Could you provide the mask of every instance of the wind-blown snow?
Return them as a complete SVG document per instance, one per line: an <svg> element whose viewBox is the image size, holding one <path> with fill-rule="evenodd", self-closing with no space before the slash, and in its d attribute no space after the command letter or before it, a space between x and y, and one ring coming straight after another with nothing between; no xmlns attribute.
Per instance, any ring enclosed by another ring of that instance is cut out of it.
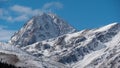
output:
<svg viewBox="0 0 120 68"><path fill-rule="evenodd" d="M113 26L117 25L117 23L114 23L110 24L104 27L102 27L96 30L95 32L101 32L105 31L109 29Z"/></svg>

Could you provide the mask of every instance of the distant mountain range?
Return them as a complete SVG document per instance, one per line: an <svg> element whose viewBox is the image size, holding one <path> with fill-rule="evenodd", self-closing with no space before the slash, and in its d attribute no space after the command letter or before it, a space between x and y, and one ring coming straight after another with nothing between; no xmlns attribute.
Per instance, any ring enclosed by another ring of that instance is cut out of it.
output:
<svg viewBox="0 0 120 68"><path fill-rule="evenodd" d="M31 19L17 32L12 36L8 43L0 43L0 58L1 62L5 62L6 63L11 64L17 67L32 68L120 68L120 24L118 23L113 23L99 28L93 29L88 29L79 31L70 25L58 16L54 14L47 13L43 13L43 14L36 16L35 16Z"/></svg>

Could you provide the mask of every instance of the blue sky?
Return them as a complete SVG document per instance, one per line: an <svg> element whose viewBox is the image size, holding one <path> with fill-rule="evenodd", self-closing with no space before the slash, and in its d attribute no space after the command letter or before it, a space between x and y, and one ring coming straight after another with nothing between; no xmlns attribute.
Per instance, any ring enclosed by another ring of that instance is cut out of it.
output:
<svg viewBox="0 0 120 68"><path fill-rule="evenodd" d="M99 27L106 25L110 23L116 22L120 22L120 0L0 0L0 41L5 41L9 39L13 34L16 31L20 29L23 25L24 24L33 16L42 13L43 11L46 12L51 12L55 13L65 20L70 24L72 25L79 30L85 29L89 29Z"/></svg>

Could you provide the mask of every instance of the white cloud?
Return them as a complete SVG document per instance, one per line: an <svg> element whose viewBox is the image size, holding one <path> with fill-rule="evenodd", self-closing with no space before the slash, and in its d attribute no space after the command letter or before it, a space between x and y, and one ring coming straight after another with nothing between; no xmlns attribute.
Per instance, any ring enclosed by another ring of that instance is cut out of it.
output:
<svg viewBox="0 0 120 68"><path fill-rule="evenodd" d="M46 9L44 10L54 8L55 9L59 9L63 8L63 4L59 2L52 2L44 4L43 9Z"/></svg>
<svg viewBox="0 0 120 68"><path fill-rule="evenodd" d="M63 8L63 4L59 2L51 2L44 4L42 9L46 11L49 11L58 9L62 9Z"/></svg>
<svg viewBox="0 0 120 68"><path fill-rule="evenodd" d="M28 7L17 5L13 5L15 6L10 7L10 9L17 12L22 13L28 14L28 13L32 12L32 9Z"/></svg>
<svg viewBox="0 0 120 68"><path fill-rule="evenodd" d="M15 30L8 30L4 29L1 25L0 28L0 41L8 41L13 34L14 34Z"/></svg>
<svg viewBox="0 0 120 68"><path fill-rule="evenodd" d="M28 20L31 17L35 15L37 15L43 13L40 9L34 9L34 10L29 7L25 7L26 6L14 5L14 6L9 7L9 9L6 10L6 9L0 8L0 19L5 20L12 23L14 23L14 22L21 22L21 21L25 21ZM12 15L12 14L14 14ZM16 15L15 14L16 14ZM14 15L15 15L15 16Z"/></svg>
<svg viewBox="0 0 120 68"><path fill-rule="evenodd" d="M8 11L2 8L0 8L0 18L4 16L6 16L10 13Z"/></svg>
<svg viewBox="0 0 120 68"><path fill-rule="evenodd" d="M25 21L29 19L26 15L21 15L17 17L14 17L14 18L10 16L6 18L5 19L10 22L18 22Z"/></svg>
<svg viewBox="0 0 120 68"><path fill-rule="evenodd" d="M18 13L26 15L31 16L38 14L41 14L43 12L39 9L33 9L29 7L19 5L15 5L11 7L10 6L10 10L11 10Z"/></svg>
<svg viewBox="0 0 120 68"><path fill-rule="evenodd" d="M25 15L20 15L22 16L19 16L15 18L14 17L14 21L23 21L28 19L29 18Z"/></svg>
<svg viewBox="0 0 120 68"><path fill-rule="evenodd" d="M6 9L0 8L0 19L8 21L8 22L12 22L12 23L16 22L25 21L29 19L31 17L35 15L42 14L44 12L49 12L53 9L54 10L55 9L59 9L63 8L63 4L59 2L52 2L44 4L42 8L40 9L33 9L30 7L23 6L19 5L15 5L8 7L7 11Z"/></svg>
<svg viewBox="0 0 120 68"><path fill-rule="evenodd" d="M9 22L13 22L12 23L16 22L25 21L29 19L31 17L35 15L37 15L43 13L40 9L35 9L33 10L32 8L18 5L14 5L14 6L9 7L9 9L7 10L0 8L0 19L5 20ZM12 13L16 14L16 16L13 16Z"/></svg>

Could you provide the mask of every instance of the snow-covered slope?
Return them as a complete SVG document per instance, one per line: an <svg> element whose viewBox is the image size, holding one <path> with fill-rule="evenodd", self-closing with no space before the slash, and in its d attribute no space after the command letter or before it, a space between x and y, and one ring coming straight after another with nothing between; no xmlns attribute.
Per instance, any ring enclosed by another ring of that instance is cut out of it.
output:
<svg viewBox="0 0 120 68"><path fill-rule="evenodd" d="M94 59L86 66L84 67L88 68L90 67L94 68L92 67L97 68L119 68L120 66L120 31L119 29L118 34L115 35L110 42L105 43L107 47L106 48L102 50L101 55L98 55L101 53L97 53L98 57Z"/></svg>
<svg viewBox="0 0 120 68"><path fill-rule="evenodd" d="M40 41L56 37L67 33L71 33L76 31L76 29L75 29L71 26L68 24L63 20L54 14L50 14L44 13L43 14L36 16L35 16L26 23L23 28L14 34L9 42L10 44L15 45L19 45L19 47L20 47L32 44L38 41Z"/></svg>
<svg viewBox="0 0 120 68"><path fill-rule="evenodd" d="M55 38L49 39L42 41L37 42L31 45L29 45L21 48L24 50L25 50L30 53L40 58L41 57L48 58L55 61L60 62L67 65L67 66L75 68L86 68L84 67L91 68L89 67L94 68L92 67L96 68L100 67L101 68L108 66L110 62L109 61L113 62L113 61L119 66L118 62L117 62L119 58L116 61L115 58L119 57L119 54L120 53L115 54L108 62L106 58L108 55L108 57L112 54L113 54L114 49L117 52L119 52L120 34L120 24L118 23L113 23L106 26L95 29L87 30L83 30L78 32L67 34L65 34ZM101 58L99 61L99 57ZM96 66L95 63L97 63ZM97 65L99 63L101 64ZM114 66L116 66L114 63ZM105 65L103 66L102 66L103 64ZM110 68L112 66L111 64ZM103 63L107 63L105 64ZM114 67L116 68L118 67Z"/></svg>
<svg viewBox="0 0 120 68"><path fill-rule="evenodd" d="M14 65L18 67L27 68L66 68L68 67L63 64L53 61L48 59L49 60L45 60L41 58L41 60L39 57L39 59L33 56L32 56L26 52L20 49L13 46L9 45L5 43L0 43L0 62L3 62Z"/></svg>
<svg viewBox="0 0 120 68"><path fill-rule="evenodd" d="M37 67L40 68L68 68L66 67L73 68L119 68L120 66L120 24L118 23L113 23L99 28L86 30L78 31L77 33L76 29L71 26L64 21L60 18L54 14L49 14L43 13L43 14L36 16L35 16L25 24L23 28L16 33L14 35L9 42L11 44L9 45L8 44L2 45L4 44L0 44L1 45L0 48L0 58L6 57L2 60L0 61L7 62L13 64L17 66L27 66L33 68ZM11 45L15 45L17 47L11 46L9 46ZM11 59L8 58L9 55ZM18 47L20 48L15 48Z"/></svg>

